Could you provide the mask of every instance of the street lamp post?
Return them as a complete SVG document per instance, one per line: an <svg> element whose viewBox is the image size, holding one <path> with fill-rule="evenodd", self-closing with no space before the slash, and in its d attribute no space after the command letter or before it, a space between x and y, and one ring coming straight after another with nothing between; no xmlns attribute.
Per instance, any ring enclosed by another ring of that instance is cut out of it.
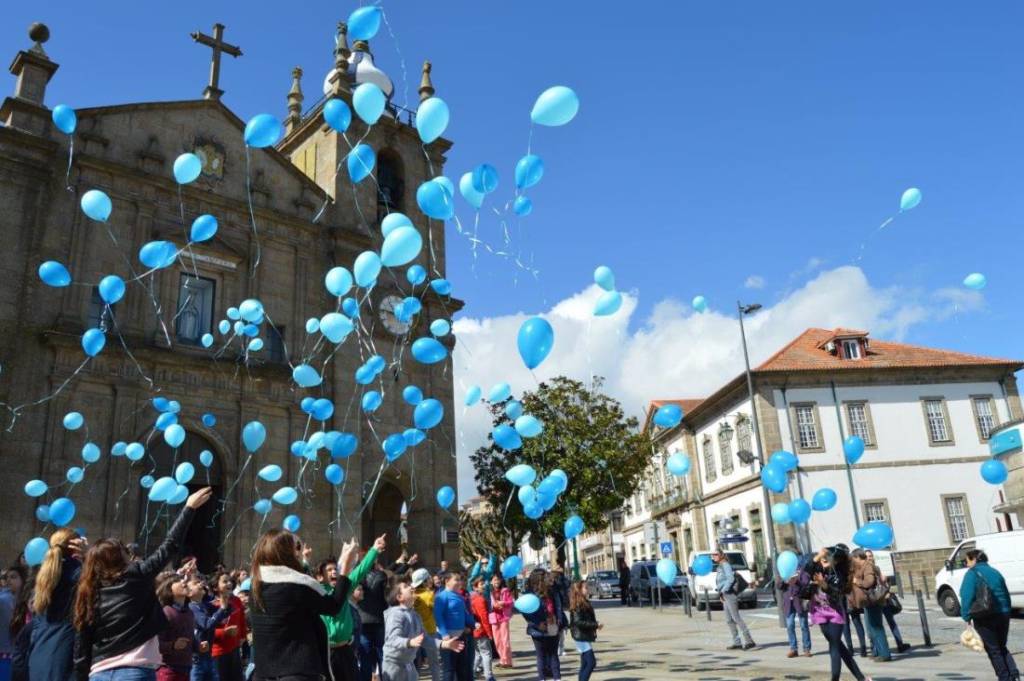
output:
<svg viewBox="0 0 1024 681"><path fill-rule="evenodd" d="M758 472L764 468L765 464L762 449L758 418L744 324L744 316L755 312L762 308L760 304L752 304L744 305L737 300L737 306L745 364L746 379L751 408L753 431L755 446L755 455L758 465ZM782 603L780 590L774 577L778 553L775 534L775 526L771 514L771 503L767 488L761 484L763 499L762 521L766 524L771 564L769 572L773 575L773 589L778 610L780 626L785 626L785 617L782 610Z"/></svg>

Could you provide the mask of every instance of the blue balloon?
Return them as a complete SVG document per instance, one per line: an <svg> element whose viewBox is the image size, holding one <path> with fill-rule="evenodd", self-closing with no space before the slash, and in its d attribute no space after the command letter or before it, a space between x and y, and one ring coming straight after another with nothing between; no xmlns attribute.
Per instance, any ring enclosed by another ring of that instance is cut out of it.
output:
<svg viewBox="0 0 1024 681"><path fill-rule="evenodd" d="M326 123L337 132L342 133L346 132L351 123L352 115L351 110L345 101L337 98L332 98L325 103L323 110L323 116Z"/></svg>
<svg viewBox="0 0 1024 681"><path fill-rule="evenodd" d="M994 485L1000 485L1005 482L1008 476L1008 470L1006 464L1002 461L998 459L990 459L982 463L980 470L981 476L985 482Z"/></svg>
<svg viewBox="0 0 1024 681"><path fill-rule="evenodd" d="M545 510L543 505L540 502L540 497L538 494L538 500L527 503L523 507L524 515L533 520L539 519L543 514Z"/></svg>
<svg viewBox="0 0 1024 681"><path fill-rule="evenodd" d="M87 463L96 463L100 458L101 454L101 450L95 443L87 442L82 448L81 453L82 459Z"/></svg>
<svg viewBox="0 0 1024 681"><path fill-rule="evenodd" d="M301 387L306 388L314 387L321 384L322 379L318 372L311 366L307 364L303 364L295 366L292 376L295 383Z"/></svg>
<svg viewBox="0 0 1024 681"><path fill-rule="evenodd" d="M361 405L364 412L373 412L381 406L382 400L381 394L375 390L370 390L363 394L361 401Z"/></svg>
<svg viewBox="0 0 1024 681"><path fill-rule="evenodd" d="M171 412L176 414L180 412L181 408L180 403L174 400L169 400L167 403L167 411Z"/></svg>
<svg viewBox="0 0 1024 681"><path fill-rule="evenodd" d="M444 414L444 408L442 404L438 399L430 398L420 401L415 408L413 420L416 427L423 430L428 430L436 426L442 421Z"/></svg>
<svg viewBox="0 0 1024 681"><path fill-rule="evenodd" d="M429 327L430 333L436 337L443 337L449 334L451 330L451 325L446 319L437 319L432 321Z"/></svg>
<svg viewBox="0 0 1024 681"><path fill-rule="evenodd" d="M25 494L31 497L40 497L48 491L48 485L42 480L35 479L28 482L24 488Z"/></svg>
<svg viewBox="0 0 1024 681"><path fill-rule="evenodd" d="M693 298L691 304L694 310L699 313L703 313L707 311L708 305L706 298L702 295L698 295Z"/></svg>
<svg viewBox="0 0 1024 681"><path fill-rule="evenodd" d="M471 406L480 401L482 392L479 386L473 385L467 391L464 400L464 406Z"/></svg>
<svg viewBox="0 0 1024 681"><path fill-rule="evenodd" d="M710 573L713 569L713 563L709 555L703 554L696 557L693 561L690 568L695 575L700 576L704 576Z"/></svg>
<svg viewBox="0 0 1024 681"><path fill-rule="evenodd" d="M325 478L333 485L337 485L342 483L344 479L344 470L339 464L330 464L325 469Z"/></svg>
<svg viewBox="0 0 1024 681"><path fill-rule="evenodd" d="M375 124L382 114L386 105L386 98L382 90L375 83L365 82L356 87L352 96L353 107L356 113L363 121L369 125Z"/></svg>
<svg viewBox="0 0 1024 681"><path fill-rule="evenodd" d="M93 328L86 331L82 336L81 343L83 350L88 357L93 357L101 352L105 345L105 334L101 329Z"/></svg>
<svg viewBox="0 0 1024 681"><path fill-rule="evenodd" d="M298 497L298 493L294 488L286 486L276 490L272 496L273 501L281 505L291 505Z"/></svg>
<svg viewBox="0 0 1024 681"><path fill-rule="evenodd" d="M84 423L84 418L80 412L68 412L63 419L63 426L68 430L78 430Z"/></svg>
<svg viewBox="0 0 1024 681"><path fill-rule="evenodd" d="M26 562L29 567L33 567L42 563L48 551L49 547L47 540L41 537L35 537L28 541L23 550Z"/></svg>
<svg viewBox="0 0 1024 681"><path fill-rule="evenodd" d="M249 343L247 347L247 351L252 352L257 352L263 349L264 345L264 341L259 338L253 338ZM211 341L212 343L212 336Z"/></svg>
<svg viewBox="0 0 1024 681"><path fill-rule="evenodd" d="M41 522L46 523L50 522L49 509L49 505L44 504L37 507L35 513L36 518Z"/></svg>
<svg viewBox="0 0 1024 681"><path fill-rule="evenodd" d="M362 288L368 288L374 284L381 270L382 264L381 260L378 254L372 251L365 251L356 258L353 268L355 283Z"/></svg>
<svg viewBox="0 0 1024 681"><path fill-rule="evenodd" d="M405 214L398 212L392 212L385 216L381 222L381 230L382 234L385 238L393 231L399 227L406 226L414 227L413 223Z"/></svg>
<svg viewBox="0 0 1024 681"><path fill-rule="evenodd" d="M523 415L523 408L522 403L516 400L510 400L505 406L504 412L506 416L514 421Z"/></svg>
<svg viewBox="0 0 1024 681"><path fill-rule="evenodd" d="M436 492L436 500L440 507L447 509L455 501L456 495L452 487L448 486L443 486Z"/></svg>
<svg viewBox="0 0 1024 681"><path fill-rule="evenodd" d="M568 475L562 470L556 468L550 472L546 479L551 479L558 482L558 486L556 490L556 494L560 494L566 490L568 486Z"/></svg>
<svg viewBox="0 0 1024 681"><path fill-rule="evenodd" d="M355 381L360 385L367 385L371 383L375 380L376 376L372 370L364 365L358 368L355 373Z"/></svg>
<svg viewBox="0 0 1024 681"><path fill-rule="evenodd" d="M789 515L791 520L796 524L805 524L810 518L812 510L810 504L804 499L799 498L792 500L789 504Z"/></svg>
<svg viewBox="0 0 1024 681"><path fill-rule="evenodd" d="M336 439L331 448L331 456L334 458L346 458L352 455L355 451L358 445L358 439L354 434L342 432Z"/></svg>
<svg viewBox="0 0 1024 681"><path fill-rule="evenodd" d="M209 240L217 233L218 227L218 221L213 215L207 214L201 214L192 223L190 233L190 240L193 242L204 242Z"/></svg>
<svg viewBox="0 0 1024 681"><path fill-rule="evenodd" d="M538 436L543 432L544 427L542 422L532 415L522 415L515 420L515 429L520 436L530 438Z"/></svg>
<svg viewBox="0 0 1024 681"><path fill-rule="evenodd" d="M178 484L185 485L193 479L195 472L195 468L193 464L189 462L183 462L176 467L175 474L175 479Z"/></svg>
<svg viewBox="0 0 1024 681"><path fill-rule="evenodd" d="M552 127L564 125L571 121L577 113L579 108L579 101L575 91L565 86L553 86L544 91L536 100L530 115L532 121L537 124Z"/></svg>
<svg viewBox="0 0 1024 681"><path fill-rule="evenodd" d="M165 412L169 410L170 401L165 397L160 396L152 398L152 404L155 409L161 412Z"/></svg>
<svg viewBox="0 0 1024 681"><path fill-rule="evenodd" d="M779 577L783 580L787 580L796 574L799 564L799 560L796 554L792 551L786 550L779 554L776 561Z"/></svg>
<svg viewBox="0 0 1024 681"><path fill-rule="evenodd" d="M607 316L612 315L620 309L623 301L620 292L612 290L603 292L594 304L594 316Z"/></svg>
<svg viewBox="0 0 1024 681"><path fill-rule="evenodd" d="M244 140L247 146L255 148L263 148L271 146L277 143L283 135L284 131L283 127L279 120L271 114L263 113L255 116L249 120L245 127L244 134Z"/></svg>
<svg viewBox="0 0 1024 681"><path fill-rule="evenodd" d="M155 483L155 478L150 475L145 475L140 478L140 486L145 489L150 489Z"/></svg>
<svg viewBox="0 0 1024 681"><path fill-rule="evenodd" d="M402 433L407 445L411 447L419 444L426 439L426 434L422 431L416 428L408 428Z"/></svg>
<svg viewBox="0 0 1024 681"><path fill-rule="evenodd" d="M678 425L684 416L682 408L678 405L674 404L667 404L660 407L655 413L652 419L653 424L666 429L673 428Z"/></svg>
<svg viewBox="0 0 1024 681"><path fill-rule="evenodd" d="M837 504L837 495L835 491L829 488L821 488L814 493L812 500L812 508L816 511L826 511L831 509Z"/></svg>
<svg viewBox="0 0 1024 681"><path fill-rule="evenodd" d="M771 491L777 493L783 492L786 488L788 481L788 476L786 471L779 465L770 463L761 470L761 479L764 486Z"/></svg>
<svg viewBox="0 0 1024 681"><path fill-rule="evenodd" d="M125 449L125 455L129 460L134 462L141 460L145 453L145 447L140 443L134 442L128 444Z"/></svg>
<svg viewBox="0 0 1024 681"><path fill-rule="evenodd" d="M549 322L542 318L534 316L524 321L519 330L517 341L519 353L526 367L532 370L541 364L551 351L554 341L554 332Z"/></svg>
<svg viewBox="0 0 1024 681"><path fill-rule="evenodd" d="M542 160L538 155L529 154L522 157L516 164L514 174L516 189L525 189L533 186L540 182L543 176L544 170L544 165Z"/></svg>
<svg viewBox="0 0 1024 681"><path fill-rule="evenodd" d="M434 292L441 296L448 296L451 292L451 284L447 279L439 278L431 281L430 285Z"/></svg>
<svg viewBox="0 0 1024 681"><path fill-rule="evenodd" d="M684 454L680 452L675 452L668 457L666 463L666 467L671 474L678 476L683 476L688 474L691 469L691 463L689 458Z"/></svg>
<svg viewBox="0 0 1024 681"><path fill-rule="evenodd" d="M335 410L334 404L329 399L323 398L319 398L314 401L311 411L313 418L319 421L325 421L331 418Z"/></svg>
<svg viewBox="0 0 1024 681"><path fill-rule="evenodd" d="M202 423L207 427L214 427L217 421L215 416L211 413L205 413L202 417Z"/></svg>
<svg viewBox="0 0 1024 681"><path fill-rule="evenodd" d="M82 197L80 201L80 206L82 210L90 219L100 222L106 222L112 211L112 203L108 195L99 190L94 189L86 192Z"/></svg>
<svg viewBox="0 0 1024 681"><path fill-rule="evenodd" d="M238 320L241 318L240 313L237 307L229 307L226 312L227 317L232 320Z"/></svg>
<svg viewBox="0 0 1024 681"><path fill-rule="evenodd" d="M218 331L222 334L227 334L231 328L231 326L228 320L224 319L219 322L218 327Z"/></svg>
<svg viewBox="0 0 1024 681"><path fill-rule="evenodd" d="M480 209L484 200L485 195L474 188L472 178L472 172L466 172L461 177L459 183L459 189L460 193L467 202L476 209Z"/></svg>
<svg viewBox="0 0 1024 681"><path fill-rule="evenodd" d="M243 301L239 306L239 314L242 320L252 323L258 323L264 314L264 308L262 304L258 299L252 298Z"/></svg>
<svg viewBox="0 0 1024 681"><path fill-rule="evenodd" d="M186 437L186 432L182 426L176 423L175 423L168 426L163 432L163 437L165 441L170 447L175 448L179 447L184 441Z"/></svg>
<svg viewBox="0 0 1024 681"><path fill-rule="evenodd" d="M676 564L672 559L666 558L662 558L657 562L655 571L660 581L665 585L670 587L674 585L676 577L678 573L678 568Z"/></svg>
<svg viewBox="0 0 1024 681"><path fill-rule="evenodd" d="M440 178L435 178L422 183L418 188L416 194L417 205L424 214L431 218L439 220L448 220L454 216L455 211L453 194L443 182L436 181Z"/></svg>
<svg viewBox="0 0 1024 681"><path fill-rule="evenodd" d="M319 331L319 319L314 317L307 320L305 324L305 330L307 334L313 334Z"/></svg>
<svg viewBox="0 0 1024 681"><path fill-rule="evenodd" d="M512 205L513 211L517 216L523 217L527 216L532 212L533 206L532 202L528 197L520 195L515 198Z"/></svg>
<svg viewBox="0 0 1024 681"><path fill-rule="evenodd" d="M368 144L358 144L352 150L347 158L347 167L350 179L354 183L358 183L370 175L375 167L376 155L373 149Z"/></svg>
<svg viewBox="0 0 1024 681"><path fill-rule="evenodd" d="M788 472L798 468L798 458L791 452L784 450L779 450L774 452L769 459L769 464L776 463L786 471Z"/></svg>
<svg viewBox="0 0 1024 681"><path fill-rule="evenodd" d="M968 288L974 290L983 290L987 284L987 279L983 273L970 273L963 281L963 285Z"/></svg>
<svg viewBox="0 0 1024 681"><path fill-rule="evenodd" d="M500 566L500 570L501 574L504 579L511 579L517 575L522 570L523 564L522 558L516 554L505 559Z"/></svg>
<svg viewBox="0 0 1024 681"><path fill-rule="evenodd" d="M178 156L175 160L173 166L173 174L177 183L182 184L187 184L192 182L200 176L202 169L202 161L195 153L185 153Z"/></svg>
<svg viewBox="0 0 1024 681"><path fill-rule="evenodd" d="M65 134L72 135L76 129L77 121L77 117L74 110L70 107L63 104L59 104L52 109L51 117L53 122L58 129Z"/></svg>
<svg viewBox="0 0 1024 681"><path fill-rule="evenodd" d="M301 519L296 515L292 514L285 517L282 523L282 527L289 532L297 532L301 526Z"/></svg>
<svg viewBox="0 0 1024 681"><path fill-rule="evenodd" d="M76 512L76 508L74 503L70 499L61 497L57 499L50 504L50 511L49 516L52 523L58 527L63 527L73 520Z"/></svg>
<svg viewBox="0 0 1024 681"><path fill-rule="evenodd" d="M212 453L208 450L204 450L199 454L200 462L204 467L209 468L213 463L214 458Z"/></svg>
<svg viewBox="0 0 1024 681"><path fill-rule="evenodd" d="M517 497L520 503L525 506L526 504L537 501L537 490L531 486L527 485L518 488Z"/></svg>
<svg viewBox="0 0 1024 681"><path fill-rule="evenodd" d="M511 451L521 448L522 444L522 440L520 436L513 427L506 424L500 424L494 428L492 435L494 442L501 448Z"/></svg>
<svg viewBox="0 0 1024 681"><path fill-rule="evenodd" d="M261 515L265 515L269 514L272 509L272 504L271 500L267 499L259 499L253 504L253 509L257 514Z"/></svg>
<svg viewBox="0 0 1024 681"><path fill-rule="evenodd" d="M773 521L777 524L784 525L792 522L792 518L790 516L789 503L779 502L772 505L771 510L771 514Z"/></svg>
<svg viewBox="0 0 1024 681"><path fill-rule="evenodd" d="M922 194L918 188L909 188L901 195L900 204L900 212L908 211L916 207L922 201Z"/></svg>
<svg viewBox="0 0 1024 681"><path fill-rule="evenodd" d="M80 482L84 479L84 470L80 467L75 466L68 469L66 476L67 481L73 484L76 484Z"/></svg>
<svg viewBox="0 0 1024 681"><path fill-rule="evenodd" d="M332 295L340 297L344 295L352 288L354 280L352 274L344 267L337 266L328 271L325 277L325 287Z"/></svg>
<svg viewBox="0 0 1024 681"><path fill-rule="evenodd" d="M526 464L518 464L505 472L505 478L515 485L521 487L531 485L535 480L537 475L535 470L530 466Z"/></svg>
<svg viewBox="0 0 1024 681"><path fill-rule="evenodd" d="M146 243L140 250L138 256L140 261L147 267L151 269L162 269L174 264L178 253L176 246L171 241L162 241L159 240Z"/></svg>
<svg viewBox="0 0 1024 681"><path fill-rule="evenodd" d="M403 434L391 434L386 437L382 444L387 460L390 462L397 460L405 451L407 447L407 443Z"/></svg>
<svg viewBox="0 0 1024 681"><path fill-rule="evenodd" d="M261 468L257 474L260 479L270 482L276 482L280 480L283 474L282 468L278 465L274 464L270 464Z"/></svg>
<svg viewBox="0 0 1024 681"><path fill-rule="evenodd" d="M596 284L603 289L610 292L615 290L615 279L613 271L607 266L601 265L595 269L593 277Z"/></svg>
<svg viewBox="0 0 1024 681"><path fill-rule="evenodd" d="M531 614L535 612L539 609L541 604L539 598L535 595L531 593L524 593L515 600L514 603L515 609L524 614Z"/></svg>
<svg viewBox="0 0 1024 681"><path fill-rule="evenodd" d="M416 113L415 124L421 140L426 144L433 142L443 134L449 123L450 113L448 105L441 99L437 97L430 97L420 103Z"/></svg>
<svg viewBox="0 0 1024 681"><path fill-rule="evenodd" d="M126 286L122 278L116 275L107 275L99 283L98 289L101 299L107 304L113 305L119 301L124 295Z"/></svg>
<svg viewBox="0 0 1024 681"><path fill-rule="evenodd" d="M851 540L854 544L867 549L878 550L882 550L891 546L894 537L892 529L888 524L880 521L871 521L862 526L855 534Z"/></svg>
<svg viewBox="0 0 1024 681"><path fill-rule="evenodd" d="M53 287L65 287L71 284L72 279L70 274L64 265L56 261L46 261L39 266L38 271L39 278L47 285Z"/></svg>
<svg viewBox="0 0 1024 681"><path fill-rule="evenodd" d="M248 452L254 453L260 449L266 438L266 428L261 422L253 420L247 423L244 427L242 433L242 438L243 444Z"/></svg>
<svg viewBox="0 0 1024 681"><path fill-rule="evenodd" d="M380 258L383 265L390 267L402 266L414 260L419 254L422 248L422 237L417 229L411 226L401 226L391 231L385 238L381 250Z"/></svg>
<svg viewBox="0 0 1024 681"><path fill-rule="evenodd" d="M214 337L210 333L206 333L202 335L201 340L200 340L202 347L207 348L211 347L214 341Z"/></svg>
<svg viewBox="0 0 1024 681"><path fill-rule="evenodd" d="M117 457L125 455L127 446L127 443L123 441L117 441L111 448L111 455Z"/></svg>
<svg viewBox="0 0 1024 681"><path fill-rule="evenodd" d="M581 534L585 526L584 522L580 516L573 514L567 518L564 524L564 535L567 540L571 540Z"/></svg>
<svg viewBox="0 0 1024 681"><path fill-rule="evenodd" d="M377 5L371 5L355 9L349 16L347 22L348 35L353 40L357 40L370 41L377 33L381 23L383 13L381 7Z"/></svg>
<svg viewBox="0 0 1024 681"><path fill-rule="evenodd" d="M483 194L487 194L495 191L499 183L499 177L498 172L494 166L485 163L477 166L473 169L471 179L473 188L479 193Z"/></svg>
<svg viewBox="0 0 1024 681"><path fill-rule="evenodd" d="M861 437L853 435L846 438L843 443L844 452L847 462L851 465L856 464L863 455L865 448L865 443Z"/></svg>
<svg viewBox="0 0 1024 681"><path fill-rule="evenodd" d="M434 364L442 361L446 359L448 355L447 349L438 341L434 338L430 337L422 337L414 341L411 348L411 353L416 360L424 364Z"/></svg>

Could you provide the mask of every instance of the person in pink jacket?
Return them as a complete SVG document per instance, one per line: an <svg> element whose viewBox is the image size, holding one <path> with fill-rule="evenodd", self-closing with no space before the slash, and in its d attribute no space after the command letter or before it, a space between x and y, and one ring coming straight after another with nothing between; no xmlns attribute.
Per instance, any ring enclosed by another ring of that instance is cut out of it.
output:
<svg viewBox="0 0 1024 681"><path fill-rule="evenodd" d="M509 625L512 616L514 598L499 573L491 577L490 587L491 609L489 616L490 622L493 630L494 642L499 658L498 666L506 668L512 668L512 658Z"/></svg>

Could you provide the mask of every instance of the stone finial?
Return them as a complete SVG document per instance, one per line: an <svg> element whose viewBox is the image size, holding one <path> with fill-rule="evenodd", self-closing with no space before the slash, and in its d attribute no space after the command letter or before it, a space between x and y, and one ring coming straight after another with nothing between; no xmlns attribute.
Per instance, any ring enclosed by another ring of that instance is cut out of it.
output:
<svg viewBox="0 0 1024 681"><path fill-rule="evenodd" d="M14 75L16 79L13 96L6 98L0 106L0 125L19 129L41 135L51 126L49 110L44 105L47 84L59 67L49 59L41 44L49 39L49 28L43 23L34 23L29 27L28 36L35 44L29 49L18 52L9 68L10 73Z"/></svg>
<svg viewBox="0 0 1024 681"><path fill-rule="evenodd" d="M365 40L358 40L353 44L352 51L357 52L362 52L372 54L370 48L369 41Z"/></svg>
<svg viewBox="0 0 1024 681"><path fill-rule="evenodd" d="M301 87L301 80L303 73L302 69L297 66L292 71L292 84L287 96L287 105L288 113L285 124L286 130L289 134L301 121L301 115L302 105L304 98Z"/></svg>
<svg viewBox="0 0 1024 681"><path fill-rule="evenodd" d="M431 97L436 93L432 83L431 76L432 65L430 61L423 61L421 84L418 90L421 102Z"/></svg>
<svg viewBox="0 0 1024 681"><path fill-rule="evenodd" d="M348 59L351 54L347 42L347 23L343 21L339 21L337 25L336 42L334 53L335 57L334 66L334 71L329 80L332 86L334 96L340 96L346 82L349 63Z"/></svg>
<svg viewBox="0 0 1024 681"><path fill-rule="evenodd" d="M50 34L48 27L43 23L39 22L35 22L29 26L28 33L29 37L35 44L31 49L33 52L45 56L45 52L42 44L48 41Z"/></svg>

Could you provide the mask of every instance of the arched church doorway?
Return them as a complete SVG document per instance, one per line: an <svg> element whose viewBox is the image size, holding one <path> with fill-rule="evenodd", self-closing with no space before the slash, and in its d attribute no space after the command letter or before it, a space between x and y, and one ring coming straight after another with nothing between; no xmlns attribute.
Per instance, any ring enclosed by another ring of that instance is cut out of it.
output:
<svg viewBox="0 0 1024 681"><path fill-rule="evenodd" d="M147 447L146 468L140 471L139 477L147 474L157 479L163 476L174 476L175 469L182 463L191 463L195 471L194 477L186 485L191 493L207 486L213 487L212 499L197 511L186 536L181 557L195 556L200 573L210 573L221 561L219 548L221 540L223 514L218 512L223 491L223 473L220 459L211 443L200 434L188 430L185 442L175 451L158 437ZM139 487L141 495L139 506L138 541L140 552L144 555L156 548L164 539L183 504L173 506L149 501L148 490ZM204 452L210 452L212 460L210 467L203 465Z"/></svg>
<svg viewBox="0 0 1024 681"><path fill-rule="evenodd" d="M403 549L402 544L408 541L403 512L406 507L405 499L398 487L388 481L382 481L362 522L362 535L361 542L364 547L369 547L378 536L385 534L387 543L386 557L382 562L388 562L397 558Z"/></svg>

